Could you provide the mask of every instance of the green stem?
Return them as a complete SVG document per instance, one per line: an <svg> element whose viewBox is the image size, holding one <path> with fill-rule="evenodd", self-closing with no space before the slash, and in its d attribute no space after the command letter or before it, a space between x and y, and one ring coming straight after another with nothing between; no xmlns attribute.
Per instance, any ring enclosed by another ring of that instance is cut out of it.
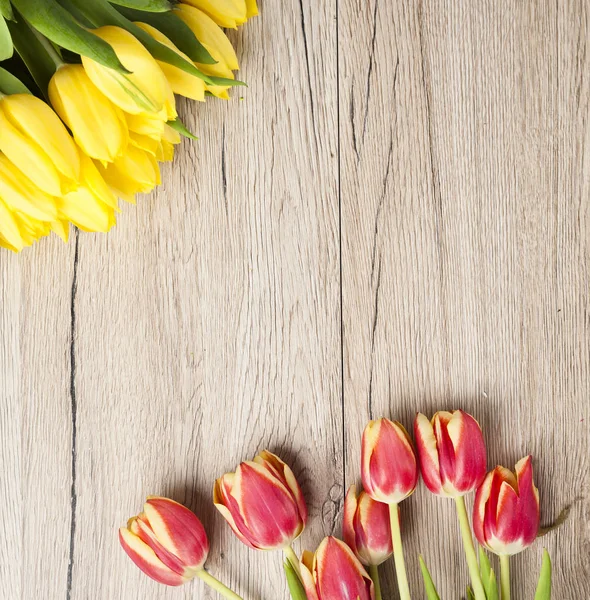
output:
<svg viewBox="0 0 590 600"><path fill-rule="evenodd" d="M291 545L284 548L284 552L287 559L293 568L300 580L301 580L301 572L300 567L299 560L296 554Z"/></svg>
<svg viewBox="0 0 590 600"><path fill-rule="evenodd" d="M375 565L369 565L369 573L372 580L374 584L375 592L375 600L382 600L382 596L379 576L378 571L378 567Z"/></svg>
<svg viewBox="0 0 590 600"><path fill-rule="evenodd" d="M510 600L511 595L510 584L510 572L509 555L500 555L501 577L501 600Z"/></svg>
<svg viewBox="0 0 590 600"><path fill-rule="evenodd" d="M231 600L243 600L243 599L207 572L204 570L200 570L196 575L202 580L210 587L218 592L222 596Z"/></svg>
<svg viewBox="0 0 590 600"><path fill-rule="evenodd" d="M486 600L486 596L482 582L477 558L474 546L468 517L463 496L455 498L457 511L466 558L470 574L472 586L476 600Z"/></svg>
<svg viewBox="0 0 590 600"><path fill-rule="evenodd" d="M394 560L400 596L400 600L410 600L410 593L405 564L399 519L399 507L397 503L393 503L389 505L390 515L390 522L394 554Z"/></svg>

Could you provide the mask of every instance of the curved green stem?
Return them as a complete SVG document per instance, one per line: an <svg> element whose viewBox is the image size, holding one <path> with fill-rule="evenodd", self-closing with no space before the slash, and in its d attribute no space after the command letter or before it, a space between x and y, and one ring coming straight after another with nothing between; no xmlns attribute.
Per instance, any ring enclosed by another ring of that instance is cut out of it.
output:
<svg viewBox="0 0 590 600"><path fill-rule="evenodd" d="M510 600L511 595L510 584L510 572L509 555L500 555L501 577L501 600Z"/></svg>
<svg viewBox="0 0 590 600"><path fill-rule="evenodd" d="M480 573L477 557L474 546L468 517L463 496L455 498L457 511L466 558L470 574L472 586L476 600L486 600L486 595L483 586Z"/></svg>
<svg viewBox="0 0 590 600"><path fill-rule="evenodd" d="M369 573L374 585L375 591L375 600L382 600L382 596L379 576L378 571L378 567L375 565L370 565L368 569L369 569Z"/></svg>
<svg viewBox="0 0 590 600"><path fill-rule="evenodd" d="M243 600L243 599L219 581L203 569L197 572L197 576L202 580L210 587L218 592L222 596L231 600Z"/></svg>
<svg viewBox="0 0 590 600"><path fill-rule="evenodd" d="M400 596L400 600L410 600L410 593L405 564L399 519L399 508L398 504L394 503L389 505L390 515L390 524L391 528L394 553L394 560Z"/></svg>
<svg viewBox="0 0 590 600"><path fill-rule="evenodd" d="M301 571L298 557L292 547L290 545L284 548L284 552L287 559L295 571L301 581Z"/></svg>

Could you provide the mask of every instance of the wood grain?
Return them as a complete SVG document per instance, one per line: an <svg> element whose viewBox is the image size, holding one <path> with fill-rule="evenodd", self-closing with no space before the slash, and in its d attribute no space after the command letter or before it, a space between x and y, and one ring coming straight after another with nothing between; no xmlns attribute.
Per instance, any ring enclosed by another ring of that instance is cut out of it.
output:
<svg viewBox="0 0 590 600"><path fill-rule="evenodd" d="M346 1L342 2L340 47L342 166L342 232L345 408L347 484L358 478L360 434L367 419L384 415L399 419L411 428L415 412L461 407L474 413L482 423L488 444L490 464L512 465L527 452L534 455L544 521L551 521L565 505L573 508L568 524L513 561L516 598L532 598L543 544L555 558L555 598L573 598L587 596L590 573L588 528L580 525L588 516L588 448L590 225L588 207L589 175L588 5L584 3L514 2L509 3ZM453 597L468 581L451 502L433 497L422 489L402 507L409 522L405 532L413 589L421 589L416 554L423 552L444 597ZM391 565L384 569L388 597L396 597Z"/></svg>
<svg viewBox="0 0 590 600"><path fill-rule="evenodd" d="M173 591L149 581L121 554L115 533L150 494L168 494L200 514L213 540L209 569L248 598L287 598L279 554L249 551L235 539L210 503L213 479L266 446L292 463L311 507L311 524L296 547L314 548L325 534L340 533L343 490L358 479L360 435L368 418L388 415L410 426L416 410L463 407L481 419L489 448L489 460L510 466L524 454L533 453L545 524L571 505L570 521L514 561L515 598L532 598L542 545L549 547L555 563L555 599L585 598L590 585L589 493L590 290L590 8L585 0L507 2L346 0L328 3L286 0L261 3L261 15L232 35L249 86L228 102L180 103L183 118L201 138L180 148L174 166L163 168L163 187L134 207L125 206L117 228L107 236L79 233L66 245L50 239L19 255L0 253L0 468L3 475L0 485L0 588L12 599L118 600L216 597L198 582ZM415 555L422 550L444 598L455 598L467 581L452 504L432 497L422 488L403 505L407 560L415 598L423 595ZM397 598L392 564L382 568L386 598Z"/></svg>

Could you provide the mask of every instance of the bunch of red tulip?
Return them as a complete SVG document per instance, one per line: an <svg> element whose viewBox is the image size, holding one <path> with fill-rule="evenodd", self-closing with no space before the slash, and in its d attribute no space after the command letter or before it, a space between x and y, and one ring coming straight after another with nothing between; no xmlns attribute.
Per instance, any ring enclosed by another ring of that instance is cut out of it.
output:
<svg viewBox="0 0 590 600"><path fill-rule="evenodd" d="M217 480L214 487L214 503L240 540L255 549L284 551L288 585L293 600L382 600L377 567L393 555L401 600L411 598L402 545L399 504L413 493L417 486L420 472L428 489L435 494L455 500L471 584L468 590L469 600L496 600L500 598L495 575L483 547L500 557L501 573L500 587L502 600L510 600L509 557L529 547L537 537L540 514L538 492L533 483L532 459L529 455L518 462L515 473L499 465L486 476L486 452L482 432L476 419L462 411L436 413L431 420L419 413L414 424L416 447L402 424L384 418L369 423L363 433L361 471L364 490L358 494L355 485L349 489L344 504L343 541L330 537L325 538L314 553L304 552L300 560L292 548L292 542L302 533L307 521L307 510L301 490L291 469L276 456L266 451ZM208 551L207 536L198 518L186 508L166 498L150 498L141 515L130 520L127 527L120 530L120 541L128 555L149 577L168 585L179 585L198 576L226 598L241 598L203 570ZM535 600L549 600L551 585L551 564L545 551ZM478 561L463 496L476 491L472 527L480 546ZM419 558L428 600L440 600L426 566Z"/></svg>

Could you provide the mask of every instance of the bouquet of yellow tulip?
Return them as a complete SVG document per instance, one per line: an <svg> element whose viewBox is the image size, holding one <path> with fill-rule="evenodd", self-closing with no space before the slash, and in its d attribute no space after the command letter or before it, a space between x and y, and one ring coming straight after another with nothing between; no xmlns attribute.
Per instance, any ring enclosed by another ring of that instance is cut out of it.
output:
<svg viewBox="0 0 590 600"><path fill-rule="evenodd" d="M18 252L52 231L67 242L70 222L83 231L106 232L115 224L119 198L134 203L135 194L149 192L160 183L159 161L171 161L181 135L193 137L177 116L175 94L203 102L208 95L227 99L230 87L243 84L233 76L239 65L234 49L222 28L235 28L257 13L256 0L182 0L178 4L163 0L0 0L0 246Z"/></svg>
<svg viewBox="0 0 590 600"><path fill-rule="evenodd" d="M393 555L400 600L410 600L411 593L406 571L400 524L400 503L410 497L417 487L421 473L426 486L432 493L455 501L471 584L467 589L467 600L511 600L509 558L532 545L539 533L540 509L539 495L533 480L532 459L529 455L517 463L515 473L499 465L486 475L486 450L480 425L471 415L459 410L437 412L432 419L418 413L414 425L415 444L402 424L384 418L368 423L362 437L361 476L364 490L358 493L355 485L350 488L345 499L343 515L343 542L331 536L325 538L314 553L304 552L300 560L291 545L304 529L308 518L305 500L292 470L278 457L267 451L239 465L235 472L225 474L214 483L213 499L216 507L242 542L254 550L283 550L288 587L293 600L382 600L378 567ZM210 575L204 567L209 547L206 534L198 518L186 508L168 499L149 498L140 516L132 518L118 534L124 550L139 568L158 582L175 586L199 577L226 598L241 600L239 596ZM551 600L551 563L545 550L535 600ZM476 539L481 545L478 560L464 500L465 494L476 491L472 522ZM419 557L427 600L440 600L430 573ZM483 548L500 557L501 579L498 585L490 560Z"/></svg>

